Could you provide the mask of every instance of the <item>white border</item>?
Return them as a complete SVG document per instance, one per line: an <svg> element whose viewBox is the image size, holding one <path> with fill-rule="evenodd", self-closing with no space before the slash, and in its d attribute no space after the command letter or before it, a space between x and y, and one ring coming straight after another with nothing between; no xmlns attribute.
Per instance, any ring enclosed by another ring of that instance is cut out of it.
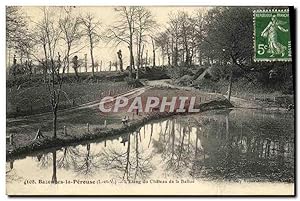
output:
<svg viewBox="0 0 300 201"><path fill-rule="evenodd" d="M6 134L5 128L6 128L6 87L5 50L5 6L8 5L71 5L69 4L78 5L194 5L211 6L216 5L249 6L247 5L256 6L266 6L270 5L275 6L280 6L284 5L295 6L299 12L300 0L255 0L251 1L231 0L184 0L186 1L178 0L153 0L149 1L133 0L128 0L124 1L120 0L98 1L94 0L78 0L74 1L66 0L46 0L42 1L38 0L29 0L25 1L19 0L1 0L0 13L0 21L1 25L0 38L1 38L0 43L1 66L0 79L0 92L2 99L1 103L0 124L2 140L0 140L1 165L0 176L0 196L1 200L7 200L8 198L5 194L5 142L4 137ZM80 200L84 200L87 198L57 198L57 200L73 199ZM296 58L299 59L299 38L297 41L297 53ZM299 148L297 148L297 166L299 170ZM218 200L221 198L199 198L202 200ZM99 198L102 200L117 200L117 198ZM37 198L35 199L52 200L52 198ZM156 200L165 201L166 198L156 198ZM298 170L297 179L297 187L299 187L299 182L298 178L299 172ZM300 136L297 136L297 145L299 145ZM297 64L297 76L299 79L299 69ZM255 200L264 200L267 198L255 198ZM298 12L296 21L299 23L299 14ZM300 124L299 116L297 116L297 124ZM300 87L297 81L297 94ZM290 198L282 198L279 200L290 200ZM132 198L122 198L125 200L132 200ZM253 200L253 198L243 198L246 200ZM14 198L14 200L19 200L23 198ZM230 200L233 198L222 198ZM300 102L299 98L296 105ZM33 198L24 198L28 200ZM299 33L297 29L297 37ZM99 199L98 197L93 199ZM298 188L297 191L299 193Z"/></svg>

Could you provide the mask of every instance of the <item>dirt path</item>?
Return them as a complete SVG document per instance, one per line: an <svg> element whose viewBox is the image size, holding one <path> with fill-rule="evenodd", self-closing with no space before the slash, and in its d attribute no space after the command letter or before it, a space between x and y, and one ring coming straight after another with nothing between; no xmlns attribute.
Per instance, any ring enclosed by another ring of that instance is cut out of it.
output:
<svg viewBox="0 0 300 201"><path fill-rule="evenodd" d="M115 96L110 100L104 101L97 101L88 103L80 106L81 107L75 108L74 109L74 110L78 110L86 108L89 108L101 105L114 101L119 97L125 97L129 99L129 100L136 97L141 95L142 94L147 90L153 87L149 86L145 86L147 87L143 87L135 89L124 94L120 94Z"/></svg>
<svg viewBox="0 0 300 201"><path fill-rule="evenodd" d="M148 86L157 87L163 87L180 89L185 90L200 90L193 87L187 87L177 86L173 84L171 79L165 79L163 80L159 80L147 81L144 83ZM244 99L232 96L231 97L231 102L234 107L242 108L255 109L261 109L264 107L254 101L251 101ZM226 96L220 93L216 93L204 92L208 95L219 95L225 97L223 98L227 98Z"/></svg>

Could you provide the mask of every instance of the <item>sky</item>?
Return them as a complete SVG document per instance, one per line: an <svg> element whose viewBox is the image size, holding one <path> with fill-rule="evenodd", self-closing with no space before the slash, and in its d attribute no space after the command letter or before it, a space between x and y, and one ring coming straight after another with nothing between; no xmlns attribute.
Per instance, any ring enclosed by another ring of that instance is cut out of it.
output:
<svg viewBox="0 0 300 201"><path fill-rule="evenodd" d="M123 51L124 65L128 65L129 56L128 52L128 48L124 45L120 45L117 47L113 46L113 44L107 44L107 42L101 41L97 46L94 51L94 55L95 59L99 64L102 59L103 65L102 69L108 69L109 64L110 60L111 62L117 61L117 56L116 52L120 49ZM72 11L75 15L78 14L78 15L87 13L91 13L95 16L97 20L101 21L102 24L101 29L104 31L109 25L113 24L116 19L116 15L113 9L115 7L111 7L83 6L76 6ZM166 26L168 20L169 14L179 11L185 11L191 14L195 13L199 9L203 9L203 7L177 7L156 6L152 7L147 7L151 12L156 22L160 25L158 31L163 30ZM41 7L34 7L26 6L22 8L23 12L29 17L31 21L30 26L41 19L42 15ZM89 54L88 43L82 45L88 46L76 54L80 59L84 59L84 54L88 54L88 63L90 63L90 58ZM148 57L152 57L152 49L150 44L146 46L144 52L148 51ZM163 64L157 56L158 60L155 62L158 64ZM159 52L155 53L159 55Z"/></svg>

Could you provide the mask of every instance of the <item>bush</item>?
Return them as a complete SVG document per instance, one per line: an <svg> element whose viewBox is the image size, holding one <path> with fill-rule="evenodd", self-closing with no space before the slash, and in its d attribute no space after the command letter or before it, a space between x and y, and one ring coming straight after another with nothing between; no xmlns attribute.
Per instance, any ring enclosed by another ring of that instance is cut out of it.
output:
<svg viewBox="0 0 300 201"><path fill-rule="evenodd" d="M175 80L184 76L185 75L193 76L192 75L194 74L190 68L185 67L181 66L182 67L174 67L168 68L167 73L167 74L170 78Z"/></svg>
<svg viewBox="0 0 300 201"><path fill-rule="evenodd" d="M192 80L192 76L189 75L185 75L175 81L175 83L180 85L187 86L191 84Z"/></svg>
<svg viewBox="0 0 300 201"><path fill-rule="evenodd" d="M126 77L125 76L124 81L126 81L128 85L130 85L134 87L140 87L144 86L140 81L139 79L135 79L130 77Z"/></svg>

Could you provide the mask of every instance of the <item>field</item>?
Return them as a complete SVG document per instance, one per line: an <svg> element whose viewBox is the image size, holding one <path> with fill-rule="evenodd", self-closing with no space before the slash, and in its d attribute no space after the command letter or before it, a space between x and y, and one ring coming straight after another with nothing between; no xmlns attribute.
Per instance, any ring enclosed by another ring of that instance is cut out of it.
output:
<svg viewBox="0 0 300 201"><path fill-rule="evenodd" d="M100 100L102 96L109 95L115 95L119 93L125 92L133 88L133 86L129 86L126 82L117 82L105 81L107 82L91 83L67 83L63 85L61 95L61 100L59 105L59 109L64 109L74 107L91 101ZM42 113L51 111L51 107L50 102L49 95L46 84L40 84L40 86L36 86L24 88L7 88L7 116L12 117Z"/></svg>

